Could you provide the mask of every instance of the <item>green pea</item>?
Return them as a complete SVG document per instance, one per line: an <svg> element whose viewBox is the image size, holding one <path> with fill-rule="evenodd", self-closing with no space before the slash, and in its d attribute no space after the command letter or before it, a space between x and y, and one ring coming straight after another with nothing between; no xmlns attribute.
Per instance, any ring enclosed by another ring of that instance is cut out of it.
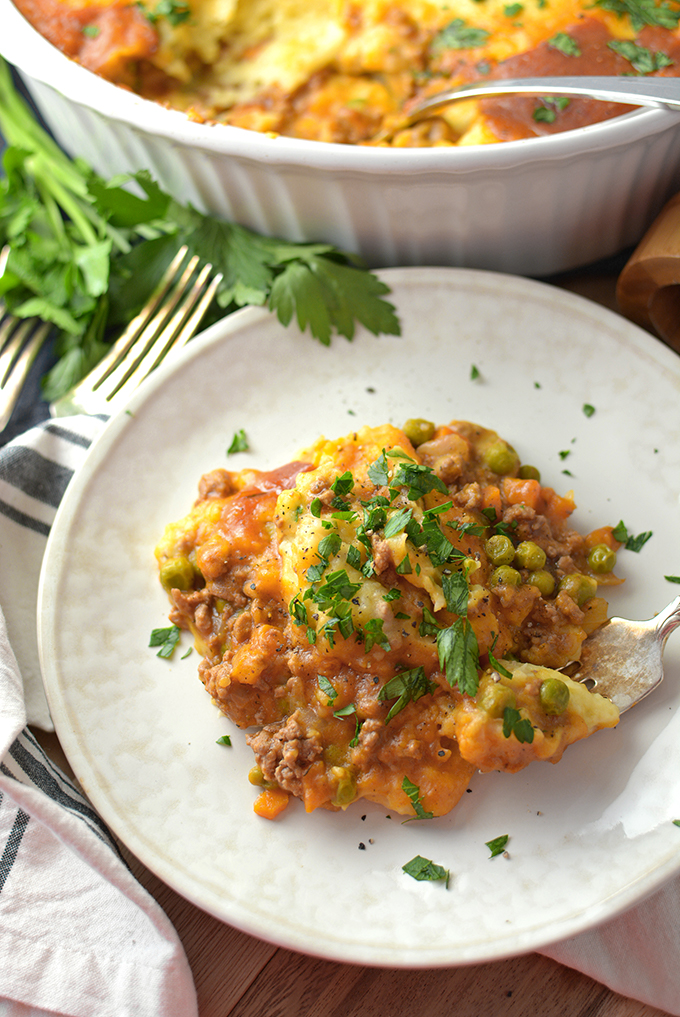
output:
<svg viewBox="0 0 680 1017"><path fill-rule="evenodd" d="M605 544L597 544L590 551L587 558L588 564L593 572L602 574L612 572L616 564L617 556L615 551Z"/></svg>
<svg viewBox="0 0 680 1017"><path fill-rule="evenodd" d="M536 467L528 464L520 465L518 476L522 479L532 479L540 482L541 477L540 472Z"/></svg>
<svg viewBox="0 0 680 1017"><path fill-rule="evenodd" d="M187 591L193 589L194 577L194 569L187 556L179 556L168 560L160 567L160 580L163 587L167 592L173 589L178 589L183 591Z"/></svg>
<svg viewBox="0 0 680 1017"><path fill-rule="evenodd" d="M508 565L513 561L515 554L515 549L511 539L504 535L496 534L489 538L485 543L485 550L488 557L492 564L497 565Z"/></svg>
<svg viewBox="0 0 680 1017"><path fill-rule="evenodd" d="M514 450L504 440L500 439L483 450L481 458L485 466L494 473L501 475L506 475L512 473L518 468L519 462L519 458Z"/></svg>
<svg viewBox="0 0 680 1017"><path fill-rule="evenodd" d="M418 447L419 445L432 439L434 435L435 429L434 423L421 418L412 418L407 420L402 429L404 433L414 447Z"/></svg>
<svg viewBox="0 0 680 1017"><path fill-rule="evenodd" d="M537 587L543 596L549 596L554 592L555 586L555 580L551 573L543 569L530 572L527 578L527 584Z"/></svg>
<svg viewBox="0 0 680 1017"><path fill-rule="evenodd" d="M558 588L559 592L565 592L581 607L589 600L593 598L597 591L597 583L593 578L577 573L565 575L560 581Z"/></svg>
<svg viewBox="0 0 680 1017"><path fill-rule="evenodd" d="M510 566L502 565L495 569L490 576L490 584L492 587L500 585L509 585L517 587L521 584L521 576L519 572Z"/></svg>
<svg viewBox="0 0 680 1017"><path fill-rule="evenodd" d="M538 570L542 569L546 562L547 557L545 552L539 545L532 541L523 541L517 547L515 553L515 562L522 568L526 568L532 570Z"/></svg>
<svg viewBox="0 0 680 1017"><path fill-rule="evenodd" d="M551 678L543 681L540 688L539 695L539 699L541 707L545 713L551 716L557 716L563 713L568 704L570 696L569 688L562 680L555 678Z"/></svg>
<svg viewBox="0 0 680 1017"><path fill-rule="evenodd" d="M498 718L502 717L506 708L509 707L515 708L516 704L515 697L511 690L500 682L487 685L482 694L478 704L491 718Z"/></svg>

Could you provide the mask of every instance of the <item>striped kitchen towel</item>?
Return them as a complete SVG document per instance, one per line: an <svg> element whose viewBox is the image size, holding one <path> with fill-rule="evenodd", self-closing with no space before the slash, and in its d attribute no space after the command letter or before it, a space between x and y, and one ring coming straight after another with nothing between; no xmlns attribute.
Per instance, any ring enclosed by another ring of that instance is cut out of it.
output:
<svg viewBox="0 0 680 1017"><path fill-rule="evenodd" d="M162 910L131 874L107 828L82 794L45 755L26 724L49 728L51 724L40 677L35 636L35 611L39 571L47 536L65 487L103 425L103 419L78 417L37 427L0 450L0 776L0 1017L38 1017L54 1013L77 1017L196 1017L197 1007L192 975L177 934Z"/></svg>

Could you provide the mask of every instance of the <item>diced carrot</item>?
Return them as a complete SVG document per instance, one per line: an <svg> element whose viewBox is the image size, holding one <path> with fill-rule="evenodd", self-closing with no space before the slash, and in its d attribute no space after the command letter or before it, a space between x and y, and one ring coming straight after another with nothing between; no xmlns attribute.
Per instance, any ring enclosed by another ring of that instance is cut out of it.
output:
<svg viewBox="0 0 680 1017"><path fill-rule="evenodd" d="M287 791L278 787L274 788L267 788L262 791L255 800L253 808L256 814L262 818L273 820L287 807L290 797Z"/></svg>
<svg viewBox="0 0 680 1017"><path fill-rule="evenodd" d="M621 547L621 542L616 539L613 534L613 528L610 526L604 526L590 532L585 538L585 544L587 551L599 544L604 544L616 551Z"/></svg>
<svg viewBox="0 0 680 1017"><path fill-rule="evenodd" d="M501 483L502 494L507 503L511 505L522 504L541 512L543 506L543 493L539 480L504 477Z"/></svg>
<svg viewBox="0 0 680 1017"><path fill-rule="evenodd" d="M561 524L572 514L575 508L575 504L572 498L559 495L551 488L543 488L543 495L545 503L544 513L552 524Z"/></svg>
<svg viewBox="0 0 680 1017"><path fill-rule="evenodd" d="M494 485L488 485L483 489L482 496L482 509L493 508L495 511L497 520L501 518L502 510L500 489Z"/></svg>

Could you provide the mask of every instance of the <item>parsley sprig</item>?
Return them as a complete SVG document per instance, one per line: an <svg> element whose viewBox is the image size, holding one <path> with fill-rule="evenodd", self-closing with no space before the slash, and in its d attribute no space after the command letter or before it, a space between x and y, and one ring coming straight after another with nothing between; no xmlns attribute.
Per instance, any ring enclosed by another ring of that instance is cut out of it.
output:
<svg viewBox="0 0 680 1017"><path fill-rule="evenodd" d="M356 257L323 243L292 243L261 236L244 227L208 216L169 197L145 171L106 181L81 160L71 160L44 131L14 87L8 66L0 57L0 130L9 146L3 158L5 175L0 184L0 246L9 245L9 259L0 283L0 296L11 313L23 318L37 316L56 325L58 361L44 382L45 399L54 399L65 393L99 361L110 341L143 306L182 244L223 276L212 313L216 319L245 304L267 306L286 327L292 320L326 346L335 333L352 339L358 322L374 333L400 334L400 325L393 306L383 299L390 289Z"/></svg>

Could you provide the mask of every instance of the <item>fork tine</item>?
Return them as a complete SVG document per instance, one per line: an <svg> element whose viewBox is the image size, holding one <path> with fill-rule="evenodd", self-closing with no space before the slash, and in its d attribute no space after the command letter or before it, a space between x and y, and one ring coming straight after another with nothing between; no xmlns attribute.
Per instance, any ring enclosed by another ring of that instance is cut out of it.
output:
<svg viewBox="0 0 680 1017"><path fill-rule="evenodd" d="M4 430L16 405L20 393L33 362L51 328L51 324L37 319L19 320L10 315L5 317L0 326L0 431Z"/></svg>
<svg viewBox="0 0 680 1017"><path fill-rule="evenodd" d="M212 270L212 265L204 265L184 300L177 308L172 318L148 348L143 357L132 370L107 398L109 406L120 402L132 393L170 351L181 348L192 337L212 300L222 278L221 274L214 276L206 288L206 284Z"/></svg>
<svg viewBox="0 0 680 1017"><path fill-rule="evenodd" d="M144 336L149 323L169 292L186 257L189 249L183 245L174 257L147 303L131 322L105 355L83 381L86 390L96 390L119 366L135 343Z"/></svg>

